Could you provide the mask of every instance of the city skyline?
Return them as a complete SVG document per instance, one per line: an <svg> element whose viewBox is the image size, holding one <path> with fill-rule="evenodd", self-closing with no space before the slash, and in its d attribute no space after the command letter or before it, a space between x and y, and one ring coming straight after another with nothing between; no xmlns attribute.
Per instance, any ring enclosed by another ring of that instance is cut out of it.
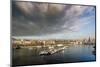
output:
<svg viewBox="0 0 100 67"><path fill-rule="evenodd" d="M95 19L96 21L95 17L95 13L96 9L95 6L91 6L87 5L88 6L80 5L63 4L41 3L35 2L13 2L12 5L13 5L12 8L12 37L18 38L39 39L71 39L88 38L90 35L90 37L95 38L95 23L96 25Z"/></svg>

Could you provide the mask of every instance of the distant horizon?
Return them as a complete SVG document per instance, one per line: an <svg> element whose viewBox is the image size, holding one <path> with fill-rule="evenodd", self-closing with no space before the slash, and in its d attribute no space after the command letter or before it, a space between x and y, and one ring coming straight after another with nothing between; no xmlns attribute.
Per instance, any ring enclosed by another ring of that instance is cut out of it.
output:
<svg viewBox="0 0 100 67"><path fill-rule="evenodd" d="M21 39L26 39L39 40L72 40L83 39L87 39L91 38L92 39L96 39L94 35L93 37L91 36L90 36L82 38L65 38L67 39L61 38L63 39L59 38L45 38L47 37L44 38L40 37L42 38L38 37L26 36L19 36L15 37L17 36L13 36L10 38Z"/></svg>

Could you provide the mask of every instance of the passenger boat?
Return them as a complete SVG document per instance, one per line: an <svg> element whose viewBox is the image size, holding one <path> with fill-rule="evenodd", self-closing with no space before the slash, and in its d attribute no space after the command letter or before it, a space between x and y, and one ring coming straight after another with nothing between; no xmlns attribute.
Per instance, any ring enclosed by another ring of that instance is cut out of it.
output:
<svg viewBox="0 0 100 67"><path fill-rule="evenodd" d="M56 53L65 49L66 48L68 47L65 46L63 47L59 48L61 47L57 48L50 48L47 50L40 51L39 55L50 55Z"/></svg>
<svg viewBox="0 0 100 67"><path fill-rule="evenodd" d="M49 55L52 54L48 51L42 51L38 54L41 55Z"/></svg>

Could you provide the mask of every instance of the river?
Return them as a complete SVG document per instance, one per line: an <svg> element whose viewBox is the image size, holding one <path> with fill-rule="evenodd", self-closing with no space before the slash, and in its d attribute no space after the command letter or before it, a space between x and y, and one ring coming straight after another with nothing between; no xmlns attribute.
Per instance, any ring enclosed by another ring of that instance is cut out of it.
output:
<svg viewBox="0 0 100 67"><path fill-rule="evenodd" d="M39 53L42 49L35 49L37 48L31 49L26 48L18 49L13 49L12 58L12 65L15 66L19 66L34 65L49 64L65 63L67 63L80 62L84 62L95 61L96 59L95 50L94 45L72 45L62 51L51 55L44 55L40 56Z"/></svg>

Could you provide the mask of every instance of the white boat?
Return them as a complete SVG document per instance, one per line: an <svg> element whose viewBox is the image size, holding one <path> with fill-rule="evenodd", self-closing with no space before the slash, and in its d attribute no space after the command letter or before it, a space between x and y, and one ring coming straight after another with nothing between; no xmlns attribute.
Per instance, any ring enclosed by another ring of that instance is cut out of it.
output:
<svg viewBox="0 0 100 67"><path fill-rule="evenodd" d="M66 48L68 47L66 46L59 48L50 48L47 50L40 51L39 55L50 55L56 53L65 49Z"/></svg>
<svg viewBox="0 0 100 67"><path fill-rule="evenodd" d="M38 54L41 55L49 55L52 54L48 51L42 51Z"/></svg>

